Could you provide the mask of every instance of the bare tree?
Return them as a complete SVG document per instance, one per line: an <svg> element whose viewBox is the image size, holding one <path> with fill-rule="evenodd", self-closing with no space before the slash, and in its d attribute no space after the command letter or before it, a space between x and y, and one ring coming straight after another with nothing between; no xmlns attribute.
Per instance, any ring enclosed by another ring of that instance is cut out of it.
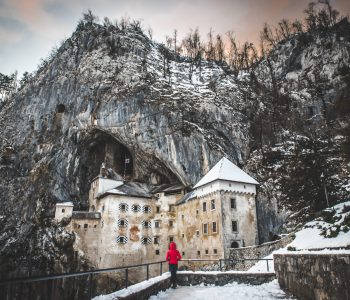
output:
<svg viewBox="0 0 350 300"><path fill-rule="evenodd" d="M208 34L208 40L206 53L206 57L208 61L212 61L215 60L215 49L213 41L213 31L211 27L210 30Z"/></svg>
<svg viewBox="0 0 350 300"><path fill-rule="evenodd" d="M153 31L151 27L149 27L147 31L150 39L151 41L153 38Z"/></svg>
<svg viewBox="0 0 350 300"><path fill-rule="evenodd" d="M308 5L307 9L304 10L305 15L306 13L306 17L305 19L309 30L315 30L317 27L317 15L315 9L315 5L317 5L313 2L310 2Z"/></svg>
<svg viewBox="0 0 350 300"><path fill-rule="evenodd" d="M225 57L224 53L224 49L225 49L224 43L220 34L219 33L216 37L215 51L217 60L220 64L221 63L223 62Z"/></svg>
<svg viewBox="0 0 350 300"><path fill-rule="evenodd" d="M291 25L288 19L282 19L278 24L280 33L284 40L285 39L289 39L291 36Z"/></svg>
<svg viewBox="0 0 350 300"><path fill-rule="evenodd" d="M266 23L265 22L263 29L260 33L261 39L266 42L268 46L272 47L276 45L276 40L270 26Z"/></svg>
<svg viewBox="0 0 350 300"><path fill-rule="evenodd" d="M227 34L230 44L229 44L228 63L234 71L236 75L238 75L239 67L239 52L237 44L234 36L233 31L229 31Z"/></svg>
<svg viewBox="0 0 350 300"><path fill-rule="evenodd" d="M165 37L167 47L170 49L171 47L173 42L172 38L167 35Z"/></svg>
<svg viewBox="0 0 350 300"><path fill-rule="evenodd" d="M176 55L177 52L177 36L178 32L177 29L174 29L173 39L174 41L174 51Z"/></svg>
<svg viewBox="0 0 350 300"><path fill-rule="evenodd" d="M333 8L330 3L332 1L330 0L319 0L319 3L324 4L326 7L328 11L329 21L330 19L330 24L331 26L335 25L335 24L337 20L337 16L338 18L339 12L337 10L333 9Z"/></svg>
<svg viewBox="0 0 350 300"><path fill-rule="evenodd" d="M97 23L98 21L98 17L92 13L92 12L89 8L88 11L85 13L83 13L83 21L84 23L92 25L93 23Z"/></svg>
<svg viewBox="0 0 350 300"><path fill-rule="evenodd" d="M294 31L294 32L298 34L303 33L303 26L301 22L297 19L292 23L292 27Z"/></svg>
<svg viewBox="0 0 350 300"><path fill-rule="evenodd" d="M103 26L107 28L111 26L112 26L112 24L109 18L108 17L104 17Z"/></svg>

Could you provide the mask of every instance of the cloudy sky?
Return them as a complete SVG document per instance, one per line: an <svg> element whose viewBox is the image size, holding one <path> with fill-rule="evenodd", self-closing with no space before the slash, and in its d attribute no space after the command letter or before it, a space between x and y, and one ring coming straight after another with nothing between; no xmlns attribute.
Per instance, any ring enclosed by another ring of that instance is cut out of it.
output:
<svg viewBox="0 0 350 300"><path fill-rule="evenodd" d="M10 74L16 70L21 74L25 71L31 72L35 70L41 58L46 57L51 49L63 39L67 38L71 35L83 13L90 9L101 19L106 16L113 21L125 16L141 20L145 29L152 28L154 39L161 42L165 42L165 35L171 35L174 29L177 29L180 37L185 35L189 30L198 27L204 38L211 27L215 34L219 33L224 34L230 30L234 30L236 36L239 41L258 41L259 32L265 21L274 26L282 17L292 20L301 17L309 1L305 0L0 0L0 73ZM343 15L350 15L350 0L332 0L332 5Z"/></svg>

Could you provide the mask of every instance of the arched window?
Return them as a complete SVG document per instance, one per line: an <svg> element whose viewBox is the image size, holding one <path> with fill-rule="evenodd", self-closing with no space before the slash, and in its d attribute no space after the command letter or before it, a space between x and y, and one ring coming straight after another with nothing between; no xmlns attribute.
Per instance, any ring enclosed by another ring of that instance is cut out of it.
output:
<svg viewBox="0 0 350 300"><path fill-rule="evenodd" d="M133 204L132 207L132 211L135 212L140 212L141 210L141 209L140 205L137 204Z"/></svg>
<svg viewBox="0 0 350 300"><path fill-rule="evenodd" d="M233 241L231 244L231 248L239 248L239 243L237 241Z"/></svg>
<svg viewBox="0 0 350 300"><path fill-rule="evenodd" d="M120 244L126 244L128 240L129 239L125 236L119 236L116 238L116 242Z"/></svg>
<svg viewBox="0 0 350 300"><path fill-rule="evenodd" d="M118 226L119 228L123 228L127 227L128 223L129 222L125 219L119 219L118 222Z"/></svg>
<svg viewBox="0 0 350 300"><path fill-rule="evenodd" d="M147 206L143 206L143 212L146 213L151 213L151 207L146 205Z"/></svg>
<svg viewBox="0 0 350 300"><path fill-rule="evenodd" d="M142 237L141 239L141 243L144 245L146 245L152 243L152 239L149 237Z"/></svg>
<svg viewBox="0 0 350 300"><path fill-rule="evenodd" d="M151 222L147 220L145 220L142 222L142 226L145 228L151 228Z"/></svg>
<svg viewBox="0 0 350 300"><path fill-rule="evenodd" d="M123 212L129 211L128 210L129 207L128 204L124 203L120 203L119 206L119 210Z"/></svg>

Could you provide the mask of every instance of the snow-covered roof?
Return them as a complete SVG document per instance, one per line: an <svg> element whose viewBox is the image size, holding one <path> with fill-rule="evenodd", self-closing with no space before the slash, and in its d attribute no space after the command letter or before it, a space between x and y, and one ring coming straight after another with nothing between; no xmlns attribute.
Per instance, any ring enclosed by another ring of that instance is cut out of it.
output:
<svg viewBox="0 0 350 300"><path fill-rule="evenodd" d="M123 181L119 181L112 179L101 177L99 177L99 183L98 188L97 195L101 195L109 191L118 187L122 186L124 183Z"/></svg>
<svg viewBox="0 0 350 300"><path fill-rule="evenodd" d="M177 202L176 201L176 205L179 205L187 202L195 198L196 198L196 191L192 191L188 193Z"/></svg>
<svg viewBox="0 0 350 300"><path fill-rule="evenodd" d="M226 158L224 156L195 186L194 185L194 189L214 181L219 180L225 180L235 182L248 183L258 185L259 183L253 178L246 173Z"/></svg>
<svg viewBox="0 0 350 300"><path fill-rule="evenodd" d="M72 202L62 202L60 203L56 203L56 206L69 206L73 207L74 206Z"/></svg>
<svg viewBox="0 0 350 300"><path fill-rule="evenodd" d="M103 198L108 195L121 195L137 197L148 198L152 198L152 195L141 185L134 182L130 182L126 183L119 181L108 179L103 178L103 184L101 185L103 188L98 189L103 191L98 193L97 193L96 197L100 199Z"/></svg>

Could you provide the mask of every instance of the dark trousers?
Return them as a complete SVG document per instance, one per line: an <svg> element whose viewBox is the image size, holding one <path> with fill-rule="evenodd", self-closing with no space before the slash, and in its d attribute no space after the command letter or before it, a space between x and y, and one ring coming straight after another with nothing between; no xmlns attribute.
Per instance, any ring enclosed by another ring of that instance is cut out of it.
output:
<svg viewBox="0 0 350 300"><path fill-rule="evenodd" d="M169 270L171 274L171 276L170 281L173 286L176 286L177 282L177 277L176 273L178 268L178 265L174 264L169 264Z"/></svg>

